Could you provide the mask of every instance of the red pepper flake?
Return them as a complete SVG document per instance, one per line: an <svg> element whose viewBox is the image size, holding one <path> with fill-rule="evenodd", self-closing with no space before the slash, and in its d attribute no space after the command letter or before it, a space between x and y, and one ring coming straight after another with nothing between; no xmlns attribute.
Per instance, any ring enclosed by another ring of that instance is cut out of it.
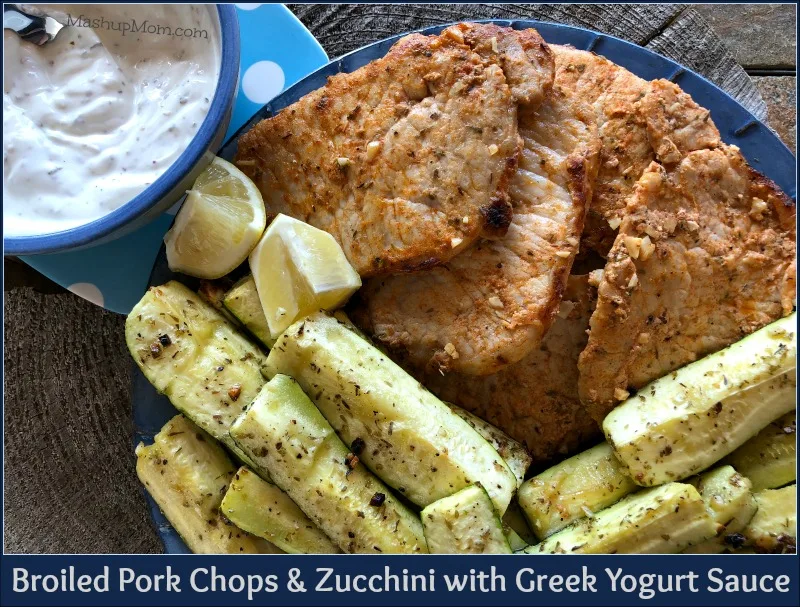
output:
<svg viewBox="0 0 800 607"><path fill-rule="evenodd" d="M387 496L384 493L376 492L372 497L369 503L370 506L375 507L379 507L383 505Z"/></svg>
<svg viewBox="0 0 800 607"><path fill-rule="evenodd" d="M231 386L228 391L228 395L233 402L237 401L241 393L241 384L237 383Z"/></svg>
<svg viewBox="0 0 800 607"><path fill-rule="evenodd" d="M352 470L358 465L359 461L358 456L354 453L351 452L346 455L345 459L345 463L348 468Z"/></svg>

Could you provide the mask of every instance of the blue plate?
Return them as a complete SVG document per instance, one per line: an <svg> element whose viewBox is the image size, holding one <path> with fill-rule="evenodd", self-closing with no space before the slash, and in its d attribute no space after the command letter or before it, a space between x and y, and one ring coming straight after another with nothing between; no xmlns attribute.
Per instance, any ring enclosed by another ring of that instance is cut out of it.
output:
<svg viewBox="0 0 800 607"><path fill-rule="evenodd" d="M527 20L491 20L496 24L517 29L536 28L548 43L569 44L580 49L590 50L611 60L645 79L665 78L677 83L700 104L709 109L724 141L738 146L751 165L773 180L792 198L796 198L795 158L774 133L723 91L701 76L668 59L636 45L613 37L579 28ZM306 94L324 85L328 77L341 72L350 72L383 55L402 36L398 35L352 52L326 65L295 84L255 113L223 147L219 155L231 160L235 153L238 136L262 119L268 118ZM133 404L136 441L152 442L152 437L176 412L167 399L156 392L136 367L134 371ZM163 516L152 500L148 497L153 518L168 553L187 553L188 549ZM162 284L174 277L186 283L186 276L170 273L162 247L150 278L150 285ZM420 30L426 34L439 33L447 24Z"/></svg>
<svg viewBox="0 0 800 607"><path fill-rule="evenodd" d="M241 43L239 87L226 139L268 101L292 84L327 62L327 56L318 42L294 15L284 5L264 4L236 4ZM52 254L20 257L28 264L72 292L112 311L127 314L144 291L165 232L169 229L178 205L148 224L113 241L81 250Z"/></svg>

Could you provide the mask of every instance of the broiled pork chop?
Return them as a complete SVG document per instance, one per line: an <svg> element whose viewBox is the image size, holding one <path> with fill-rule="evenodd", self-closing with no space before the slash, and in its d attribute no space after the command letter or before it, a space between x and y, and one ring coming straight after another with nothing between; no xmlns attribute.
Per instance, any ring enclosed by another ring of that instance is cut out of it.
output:
<svg viewBox="0 0 800 607"><path fill-rule="evenodd" d="M597 423L632 391L696 359L723 348L792 311L794 305L796 244L795 204L776 185L749 167L737 148L724 145L716 149L691 152L671 171L654 161L637 183L603 273L587 346L580 358L580 396Z"/></svg>
<svg viewBox="0 0 800 607"><path fill-rule="evenodd" d="M420 379L428 388L444 400L455 403L497 426L517 440L526 444L536 463L544 463L556 457L573 453L599 435L599 428L586 413L579 400L577 391L578 373L577 366L578 356L586 344L588 324L594 301L594 289L589 286L585 276L570 276L567 285L558 315L541 344L522 360L493 375L481 377L452 373L442 376L435 372Z"/></svg>
<svg viewBox="0 0 800 607"><path fill-rule="evenodd" d="M605 257L612 245L628 199L637 181L653 160L657 159L664 164L676 164L690 151L717 147L720 143L719 134L707 110L699 106L675 84L665 80L645 81L622 67L592 53L564 46L552 45L558 68L571 76L563 85L574 95L593 105L597 113L598 131L601 142L600 164L582 241L582 250L592 250Z"/></svg>
<svg viewBox="0 0 800 607"><path fill-rule="evenodd" d="M236 163L260 188L269 215L284 213L332 233L357 271L364 277L414 271L448 261L479 238L503 236L512 218L508 190L520 148L517 126L517 108L498 55L483 57L470 48L459 29L452 28L439 36L410 35L397 42L385 56L349 74L334 75L325 86L311 93L270 119L262 121L239 139ZM536 85L545 89L552 80L552 70L542 65ZM482 43L479 31L470 31L473 44Z"/></svg>
<svg viewBox="0 0 800 607"><path fill-rule="evenodd" d="M536 110L520 107L520 131L525 147L510 192L515 215L505 239L481 241L446 264L424 272L369 280L354 302L351 315L355 322L408 366L423 370L487 375L517 361L536 348L553 320L578 246L596 164L597 139L592 108L570 98L560 87L561 72L557 72L551 96Z"/></svg>
<svg viewBox="0 0 800 607"><path fill-rule="evenodd" d="M487 60L500 63L514 99L519 104L533 109L539 106L550 92L554 80L555 60L551 49L535 29L516 30L485 23L462 23L451 27L445 32L456 36L460 34L471 48Z"/></svg>

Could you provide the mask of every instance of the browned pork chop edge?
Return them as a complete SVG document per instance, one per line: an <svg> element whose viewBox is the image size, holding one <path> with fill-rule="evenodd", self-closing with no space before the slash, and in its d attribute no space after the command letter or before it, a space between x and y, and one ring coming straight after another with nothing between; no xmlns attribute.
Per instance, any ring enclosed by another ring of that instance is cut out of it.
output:
<svg viewBox="0 0 800 607"><path fill-rule="evenodd" d="M430 390L444 400L455 403L495 425L527 447L534 459L534 465L543 465L555 459L573 454L600 435L598 426L586 413L577 395L578 357L586 343L589 319L594 305L595 295L585 276L570 276L566 285L560 310L550 330L536 349L520 361L493 375L481 377L452 373L443 376L438 373L425 374L419 378Z"/></svg>
<svg viewBox="0 0 800 607"><path fill-rule="evenodd" d="M349 310L354 321L408 367L441 373L455 372L486 376L520 360L537 347L553 321L579 242L596 167L597 143L595 122L590 106L573 100L561 87L559 73L552 91L539 108L520 107L520 133L525 143L518 171L511 185L514 219L506 237L496 241L482 240L448 263L423 273L368 280ZM496 27L488 32L498 49L512 44L503 37L514 38L521 33ZM529 39L531 32L521 32Z"/></svg>
<svg viewBox="0 0 800 607"><path fill-rule="evenodd" d="M582 240L582 255L592 251L605 258L613 243L620 223L624 215L626 202L639 178L653 160L672 166L692 151L717 148L722 142L708 110L698 105L675 84L665 80L646 81L608 60L595 54L566 46L552 45L558 67L573 76L568 85L574 95L593 105L596 112L601 145L599 170Z"/></svg>
<svg viewBox="0 0 800 607"><path fill-rule="evenodd" d="M771 181L751 168L735 147L723 145L714 149L691 152L671 171L654 161L641 177L630 200L600 283L597 306L592 318L588 344L580 358L580 396L591 415L599 422L630 393L682 366L725 347L791 312L795 304L796 250L795 204Z"/></svg>
<svg viewBox="0 0 800 607"><path fill-rule="evenodd" d="M448 261L480 237L502 237L513 217L508 195L509 180L516 170L520 142L517 131L517 106L498 60L474 53L460 35L446 32L439 36L410 35L397 42L385 56L349 74L334 75L327 84L269 119L260 122L240 138L236 162L261 190L269 216L283 212L332 233L359 274L366 277L425 269Z"/></svg>

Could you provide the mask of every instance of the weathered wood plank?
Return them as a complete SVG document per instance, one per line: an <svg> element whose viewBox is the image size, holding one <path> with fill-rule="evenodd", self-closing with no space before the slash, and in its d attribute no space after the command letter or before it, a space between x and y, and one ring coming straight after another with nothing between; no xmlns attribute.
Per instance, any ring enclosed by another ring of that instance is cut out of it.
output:
<svg viewBox="0 0 800 607"><path fill-rule="evenodd" d="M701 4L694 7L708 22L730 50L737 62L747 69L780 68L796 68L797 6L793 4L728 4L723 6L710 4Z"/></svg>
<svg viewBox="0 0 800 607"><path fill-rule="evenodd" d="M643 44L664 28L684 7L679 4L625 5L491 4L434 5L426 4L318 5L290 4L290 8L317 38L332 58L336 57L367 44L398 33L461 20L495 18L504 19L527 18L563 23L597 30Z"/></svg>
<svg viewBox="0 0 800 607"><path fill-rule="evenodd" d="M752 81L742 67L738 65L723 42L698 12L691 8L683 11L666 29L651 40L646 46L655 51L679 62L683 65L705 76L729 93L758 118L765 119L767 111L766 107ZM731 4L719 9L727 9Z"/></svg>
<svg viewBox="0 0 800 607"><path fill-rule="evenodd" d="M7 291L21 287L31 287L42 293L64 293L67 291L17 258L10 257L4 259L4 290Z"/></svg>
<svg viewBox="0 0 800 607"><path fill-rule="evenodd" d="M5 395L4 418L5 440L5 547L8 552L58 553L63 552L161 552L161 546L149 520L144 498L134 470L130 386L130 362L123 338L124 319L71 294L45 295L26 288L5 293Z"/></svg>
<svg viewBox="0 0 800 607"><path fill-rule="evenodd" d="M796 124L797 112L796 77L782 76L780 77L754 77L753 79L763 98L768 108L768 123L792 152L796 154Z"/></svg>

